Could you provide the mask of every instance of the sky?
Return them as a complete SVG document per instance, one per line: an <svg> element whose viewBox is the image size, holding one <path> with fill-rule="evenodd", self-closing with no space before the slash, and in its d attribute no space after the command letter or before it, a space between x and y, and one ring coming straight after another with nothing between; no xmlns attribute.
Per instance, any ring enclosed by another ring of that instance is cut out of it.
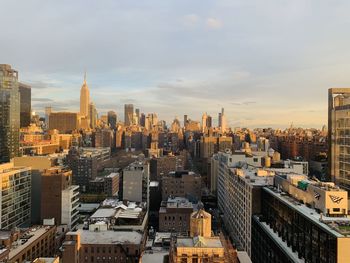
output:
<svg viewBox="0 0 350 263"><path fill-rule="evenodd" d="M350 1L298 0L149 0L145 1L129 0L84 0L36 1L0 0L0 63L9 64L19 71L19 81L32 85L32 108L41 114L47 105L58 111L79 111L79 96L85 69L91 98L101 114L113 109L122 121L124 116L123 107L124 103L132 103L144 113L157 112L160 119L171 122L177 115L181 121L186 113L192 119L199 120L205 111L216 121L219 110L224 106L229 125L233 127L288 127L292 122L295 126L320 128L327 121L327 89L333 87L349 87L350 48Z"/></svg>

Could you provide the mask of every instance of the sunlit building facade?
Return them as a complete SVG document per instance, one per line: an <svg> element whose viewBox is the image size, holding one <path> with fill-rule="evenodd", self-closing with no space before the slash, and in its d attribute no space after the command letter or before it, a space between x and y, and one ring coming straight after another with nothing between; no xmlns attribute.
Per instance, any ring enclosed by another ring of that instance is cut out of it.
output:
<svg viewBox="0 0 350 263"><path fill-rule="evenodd" d="M0 213L0 228L10 230L16 227L25 226L30 223L31 207L31 168L27 167L15 167L13 163L5 163L0 166L0 178L1 182L0 201L1 208Z"/></svg>

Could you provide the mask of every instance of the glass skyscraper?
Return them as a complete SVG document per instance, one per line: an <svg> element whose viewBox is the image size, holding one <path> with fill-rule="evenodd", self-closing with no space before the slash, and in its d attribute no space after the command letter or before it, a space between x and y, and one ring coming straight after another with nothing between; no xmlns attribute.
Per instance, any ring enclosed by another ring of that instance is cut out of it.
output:
<svg viewBox="0 0 350 263"><path fill-rule="evenodd" d="M9 162L11 158L19 155L19 140L20 118L20 97L18 85L18 73L16 70L12 69L10 65L0 64L0 163Z"/></svg>

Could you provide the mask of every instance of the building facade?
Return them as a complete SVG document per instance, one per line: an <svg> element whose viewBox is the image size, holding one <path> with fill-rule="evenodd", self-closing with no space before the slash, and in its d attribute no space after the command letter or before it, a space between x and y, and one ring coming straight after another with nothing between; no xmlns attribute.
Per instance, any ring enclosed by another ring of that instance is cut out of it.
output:
<svg viewBox="0 0 350 263"><path fill-rule="evenodd" d="M10 65L0 64L0 163L9 162L12 157L19 156L19 148L20 114L20 96L18 86L18 73L16 70L12 69Z"/></svg>
<svg viewBox="0 0 350 263"><path fill-rule="evenodd" d="M20 167L22 166L15 167L13 163L0 164L1 195L1 201L0 228L10 230L16 227L25 226L30 225L31 213L31 167Z"/></svg>
<svg viewBox="0 0 350 263"><path fill-rule="evenodd" d="M77 222L78 218L78 210L77 210L79 198L79 186L72 185L72 171L63 167L56 166L45 170L42 175L41 183L41 220L53 218L55 219L55 225L67 224L69 229L74 228Z"/></svg>
<svg viewBox="0 0 350 263"><path fill-rule="evenodd" d="M184 197L188 198L191 202L197 202L201 199L202 183L202 179L200 175L190 171L174 171L166 175L161 178L162 192L162 199L163 201L167 200L170 196L179 197Z"/></svg>
<svg viewBox="0 0 350 263"><path fill-rule="evenodd" d="M329 166L328 164L330 178L340 186L350 191L350 158L348 154L350 153L350 140L348 137L350 134L350 88L333 88L328 90L328 133L329 149L328 154Z"/></svg>
<svg viewBox="0 0 350 263"><path fill-rule="evenodd" d="M124 107L124 122L125 126L129 126L133 124L134 107L133 104L125 104Z"/></svg>

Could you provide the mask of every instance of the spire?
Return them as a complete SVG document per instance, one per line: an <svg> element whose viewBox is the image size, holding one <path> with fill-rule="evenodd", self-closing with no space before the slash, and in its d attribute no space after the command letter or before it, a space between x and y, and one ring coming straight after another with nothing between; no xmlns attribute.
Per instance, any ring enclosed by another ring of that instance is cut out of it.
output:
<svg viewBox="0 0 350 263"><path fill-rule="evenodd" d="M85 69L84 76L84 84L86 84L86 71Z"/></svg>

